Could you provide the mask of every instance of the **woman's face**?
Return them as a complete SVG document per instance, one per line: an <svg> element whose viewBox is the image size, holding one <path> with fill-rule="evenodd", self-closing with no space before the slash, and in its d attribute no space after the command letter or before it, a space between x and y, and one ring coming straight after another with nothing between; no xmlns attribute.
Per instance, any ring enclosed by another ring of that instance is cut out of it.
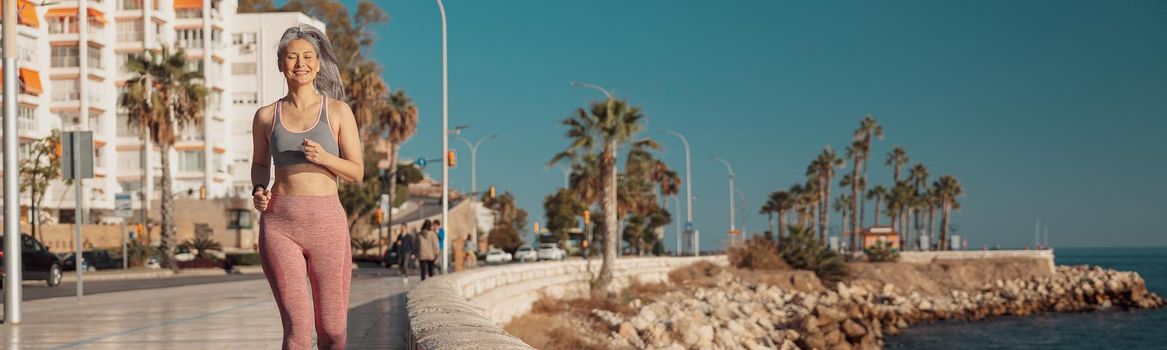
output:
<svg viewBox="0 0 1167 350"><path fill-rule="evenodd" d="M316 77L320 66L316 50L311 43L303 39L297 39L289 42L286 47L286 51L280 62L285 79L298 85L311 84Z"/></svg>

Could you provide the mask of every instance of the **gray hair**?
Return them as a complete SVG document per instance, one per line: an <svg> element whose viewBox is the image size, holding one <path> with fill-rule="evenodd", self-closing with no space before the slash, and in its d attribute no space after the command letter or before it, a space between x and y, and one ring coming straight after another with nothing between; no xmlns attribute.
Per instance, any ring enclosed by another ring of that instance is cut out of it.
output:
<svg viewBox="0 0 1167 350"><path fill-rule="evenodd" d="M277 52L277 62L281 62L287 51L287 46L291 41L299 39L305 40L313 46L317 53L319 61L319 69L313 85L319 93L337 100L346 101L345 89L342 83L337 60L328 37L318 29L312 26L304 24L300 24L287 29L280 39Z"/></svg>

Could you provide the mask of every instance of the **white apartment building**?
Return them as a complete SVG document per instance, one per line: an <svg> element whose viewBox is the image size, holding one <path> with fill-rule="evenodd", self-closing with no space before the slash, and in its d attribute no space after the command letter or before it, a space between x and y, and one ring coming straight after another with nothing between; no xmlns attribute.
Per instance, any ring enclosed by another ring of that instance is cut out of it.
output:
<svg viewBox="0 0 1167 350"><path fill-rule="evenodd" d="M276 68L275 48L280 34L290 26L303 23L324 29L323 23L299 13L236 14L236 0L102 0L39 2L18 0L18 79L18 132L23 157L30 142L48 136L53 129L93 131L95 142L95 178L85 180L82 209L90 215L84 222L115 222L121 219L111 217L116 192L135 193L134 210L141 208L143 197L158 200L160 192L161 163L157 147L143 138L141 131L127 128L126 115L118 110L118 97L129 75L122 67L129 58L167 49L185 49L189 67L201 70L209 96L201 127L178 131L180 136L170 154L175 196L222 198L244 195L250 190L251 118L259 105L272 102L287 90ZM53 182L44 198L42 216L52 221L73 222L74 190L62 182ZM21 196L22 207L30 203L27 195Z"/></svg>

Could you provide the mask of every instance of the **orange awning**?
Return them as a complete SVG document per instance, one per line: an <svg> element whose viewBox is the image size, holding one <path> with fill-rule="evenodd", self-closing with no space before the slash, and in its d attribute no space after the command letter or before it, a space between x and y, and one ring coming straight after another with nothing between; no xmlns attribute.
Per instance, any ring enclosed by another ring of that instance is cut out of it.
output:
<svg viewBox="0 0 1167 350"><path fill-rule="evenodd" d="M71 8L56 8L50 9L46 12L45 16L46 18L53 17L63 17L76 16L78 11L79 10L75 7Z"/></svg>
<svg viewBox="0 0 1167 350"><path fill-rule="evenodd" d="M19 68L19 81L24 92L33 95L39 95L43 93L43 89L41 83L39 74L37 71L25 68Z"/></svg>
<svg viewBox="0 0 1167 350"><path fill-rule="evenodd" d="M53 17L76 17L78 14L78 10L75 6L71 8L56 8L48 10L45 15L46 18ZM87 8L87 13L90 18L95 21L102 24L108 24L108 21L105 17L103 12L98 9L90 7L91 8Z"/></svg>
<svg viewBox="0 0 1167 350"><path fill-rule="evenodd" d="M108 24L108 20L105 18L104 13L99 10L95 8L89 7L87 10L88 15L91 19L100 23L104 25Z"/></svg>
<svg viewBox="0 0 1167 350"><path fill-rule="evenodd" d="M18 9L18 24L22 24L34 28L39 28L39 20L36 14L36 9L34 4L27 0L21 0L17 3ZM2 15L2 8L0 8L0 15Z"/></svg>
<svg viewBox="0 0 1167 350"><path fill-rule="evenodd" d="M185 9L201 9L203 5L203 0L174 0L174 10Z"/></svg>

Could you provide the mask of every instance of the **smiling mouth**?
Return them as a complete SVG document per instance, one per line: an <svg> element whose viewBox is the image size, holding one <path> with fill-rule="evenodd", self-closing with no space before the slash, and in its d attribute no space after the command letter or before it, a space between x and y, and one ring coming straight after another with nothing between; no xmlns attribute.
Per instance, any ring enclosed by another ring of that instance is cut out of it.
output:
<svg viewBox="0 0 1167 350"><path fill-rule="evenodd" d="M293 74L299 76L301 76L306 75L310 73L310 71L293 71Z"/></svg>

